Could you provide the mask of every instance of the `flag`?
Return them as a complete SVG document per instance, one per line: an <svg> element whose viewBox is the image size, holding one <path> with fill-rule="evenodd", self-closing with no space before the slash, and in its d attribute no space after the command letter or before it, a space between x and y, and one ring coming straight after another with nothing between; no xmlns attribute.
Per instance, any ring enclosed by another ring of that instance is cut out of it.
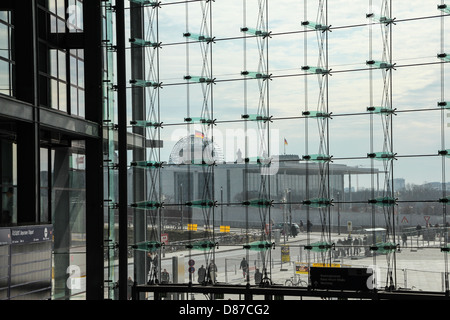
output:
<svg viewBox="0 0 450 320"><path fill-rule="evenodd" d="M195 137L198 137L203 139L204 138L204 134L201 132L196 130L195 133Z"/></svg>
<svg viewBox="0 0 450 320"><path fill-rule="evenodd" d="M288 145L288 143L286 139L284 137L284 145Z"/></svg>

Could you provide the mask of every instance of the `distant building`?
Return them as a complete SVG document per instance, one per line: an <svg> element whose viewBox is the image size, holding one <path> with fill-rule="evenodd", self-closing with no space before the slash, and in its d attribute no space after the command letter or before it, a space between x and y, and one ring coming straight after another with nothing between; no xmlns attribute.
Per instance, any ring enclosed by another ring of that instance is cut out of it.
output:
<svg viewBox="0 0 450 320"><path fill-rule="evenodd" d="M394 179L393 180L394 186L394 190L396 191L400 191L405 190L405 179L401 178L396 178Z"/></svg>

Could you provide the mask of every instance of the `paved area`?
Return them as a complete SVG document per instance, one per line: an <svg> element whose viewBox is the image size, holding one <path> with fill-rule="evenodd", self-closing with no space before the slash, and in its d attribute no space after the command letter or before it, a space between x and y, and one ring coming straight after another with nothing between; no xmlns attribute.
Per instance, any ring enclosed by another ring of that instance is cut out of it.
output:
<svg viewBox="0 0 450 320"><path fill-rule="evenodd" d="M444 277L447 267L447 253L441 252L439 241L428 242L416 237L410 237L406 247L402 247L395 252L395 260L389 259L387 255L366 256L362 248L357 254L351 249L348 255L337 255L337 246L333 252L332 265L339 266L372 267L377 271L378 287L383 288L387 283L387 271L391 269L396 288L417 291L427 291L444 292ZM301 233L294 238L287 238L281 237L279 241L266 257L266 266L270 269L272 282L278 285L284 285L288 279L299 277L303 280L308 281L308 274L297 274L296 269L297 264L310 265L323 262L321 253L315 253L304 249L304 245L320 240L320 233ZM256 268L262 268L261 256L259 252L243 249L243 245L220 245L215 250L215 259L217 267L217 281L221 283L238 284L247 284L239 264L244 256L248 260L250 268L250 283L254 285L254 273ZM172 275L172 265L173 257L177 257L182 265L180 278L182 283L188 283L190 276L193 283L197 283L197 272L199 267L212 257L206 253L194 250L186 251L166 252L161 259L161 268L166 270ZM195 294L183 299L205 300L208 298L200 294ZM334 243L348 235L343 234L331 234ZM286 255L282 256L281 248L285 244L289 249L288 260ZM189 273L189 260L194 260L194 273ZM238 300L244 297L234 296L227 296L226 299ZM130 259L129 274L133 275L133 268L132 259ZM73 298L84 299L84 293ZM286 297L286 299L300 299L297 297Z"/></svg>
<svg viewBox="0 0 450 320"><path fill-rule="evenodd" d="M389 255L382 254L366 256L362 247L357 254L352 246L347 255L337 255L337 248L333 253L332 264L337 267L341 266L370 267L377 271L377 284L379 288L383 288L390 283L388 275L388 270L392 271L392 280L396 288L417 291L430 291L441 292L445 291L444 276L447 267L446 258L446 253L441 252L439 241L423 241L419 238L412 237L406 246ZM271 252L270 261L271 279L274 284L283 285L289 278L308 280L308 274L300 274L295 271L298 264L309 265L323 262L321 253L307 252L303 245L320 240L320 233L307 234L302 232L294 238L282 239ZM250 283L254 284L253 276L255 268L261 266L260 255L254 252L243 250L242 246L219 246L215 253L216 263L218 267L217 281L222 283L239 284L247 284L239 267L242 257L246 257L250 266ZM166 255L162 262L169 271L171 256L181 256L185 261L194 260L196 264L201 263L204 254L192 251L190 256L188 252L177 252ZM282 262L281 245L289 246L289 262ZM345 235L331 234L334 242L347 236ZM207 299L199 294L190 297L196 299ZM189 278L189 272L185 270L185 283ZM194 273L192 277L194 283L196 278ZM237 296L231 298L240 299Z"/></svg>

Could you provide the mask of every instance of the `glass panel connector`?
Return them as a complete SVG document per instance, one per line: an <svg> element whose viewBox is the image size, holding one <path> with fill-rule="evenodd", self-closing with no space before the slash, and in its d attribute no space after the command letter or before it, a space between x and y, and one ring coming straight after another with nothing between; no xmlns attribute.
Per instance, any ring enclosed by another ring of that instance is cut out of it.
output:
<svg viewBox="0 0 450 320"><path fill-rule="evenodd" d="M367 111L372 112L370 113L385 114L395 114L395 109L380 107L367 107Z"/></svg>
<svg viewBox="0 0 450 320"><path fill-rule="evenodd" d="M151 47L156 48L161 47L161 43L159 43L148 41L142 39L136 38L130 38L129 41L132 44L137 46L146 47Z"/></svg>
<svg viewBox="0 0 450 320"><path fill-rule="evenodd" d="M392 160L392 159L396 160L395 156L396 154L397 153L385 152L376 152L374 153L369 153L366 155L370 158L376 159L379 160Z"/></svg>
<svg viewBox="0 0 450 320"><path fill-rule="evenodd" d="M164 162L148 161L143 160L141 161L134 161L130 163L131 168L132 167L145 168L162 168Z"/></svg>
<svg viewBox="0 0 450 320"><path fill-rule="evenodd" d="M240 116L242 117L241 118L246 120L257 121L264 121L262 122L272 121L272 116L267 116L255 114L245 114Z"/></svg>
<svg viewBox="0 0 450 320"><path fill-rule="evenodd" d="M323 75L330 74L331 70L331 69L329 70L318 67L306 66L302 66L301 69L302 70L312 74L319 74Z"/></svg>
<svg viewBox="0 0 450 320"><path fill-rule="evenodd" d="M332 26L328 26L324 25L309 21L302 21L301 24L302 25L310 29L324 32L330 30L330 27Z"/></svg>
<svg viewBox="0 0 450 320"><path fill-rule="evenodd" d="M133 79L128 82L134 86L139 87L149 87L158 88L162 86L162 83L155 82L144 80L137 79Z"/></svg>
<svg viewBox="0 0 450 320"><path fill-rule="evenodd" d="M262 157L259 156L255 157L251 157L245 158L245 163L263 165L270 165L272 161L272 158L268 157Z"/></svg>
<svg viewBox="0 0 450 320"><path fill-rule="evenodd" d="M450 57L449 55L445 53L440 53L442 54L438 54L437 57L443 61L445 62L449 62L450 61Z"/></svg>
<svg viewBox="0 0 450 320"><path fill-rule="evenodd" d="M380 198L372 199L368 200L368 203L373 204L384 207L397 205L395 204L397 203L397 199L392 197L378 197Z"/></svg>
<svg viewBox="0 0 450 320"><path fill-rule="evenodd" d="M318 111L305 111L301 114L307 117L320 118L329 118L331 117L331 113L327 113Z"/></svg>
<svg viewBox="0 0 450 320"><path fill-rule="evenodd" d="M251 199L253 200L249 200L242 202L242 205L246 206L259 207L269 207L273 205L273 200L265 199Z"/></svg>
<svg viewBox="0 0 450 320"><path fill-rule="evenodd" d="M366 65L373 66L382 69L393 69L395 65L396 64L392 64L384 61L371 60L367 60L369 61L366 61Z"/></svg>
<svg viewBox="0 0 450 320"><path fill-rule="evenodd" d="M267 241L254 241L256 242L252 242L243 246L244 249L246 249L254 251L262 251L270 249L274 247L274 244Z"/></svg>
<svg viewBox="0 0 450 320"><path fill-rule="evenodd" d="M370 247L371 252L372 251L376 251L378 253L384 254L388 253L393 252L396 250L397 250L398 246L397 244L390 242L381 242L383 243L378 243L373 246Z"/></svg>
<svg viewBox="0 0 450 320"><path fill-rule="evenodd" d="M272 74L265 74L258 72L256 72L242 71L241 74L242 75L248 76L255 79L264 79L262 80L270 79Z"/></svg>
<svg viewBox="0 0 450 320"><path fill-rule="evenodd" d="M324 252L334 247L334 245L335 244L322 241L317 242L313 243L312 243L309 245L304 246L305 250L310 250L314 252Z"/></svg>
<svg viewBox="0 0 450 320"><path fill-rule="evenodd" d="M385 16L381 16L373 13L369 13L371 14L366 14L366 18L369 18L373 20L387 25L392 23L394 22L396 18L390 18Z"/></svg>
<svg viewBox="0 0 450 320"><path fill-rule="evenodd" d="M210 250L217 246L218 244L212 241L208 240L202 240L204 241L200 241L187 245L186 246L187 249L199 250L203 251Z"/></svg>
<svg viewBox="0 0 450 320"><path fill-rule="evenodd" d="M139 201L141 202L136 202L131 204L130 206L134 208L143 209L155 210L156 209L161 208L163 207L163 203L154 201Z"/></svg>
<svg viewBox="0 0 450 320"><path fill-rule="evenodd" d="M214 83L215 79L203 77L201 76L184 76L184 80L193 81L193 82L202 83L208 83L206 84Z"/></svg>
<svg viewBox="0 0 450 320"><path fill-rule="evenodd" d="M437 103L438 107L443 108L441 109L446 109L450 108L450 103L446 101L442 101Z"/></svg>
<svg viewBox="0 0 450 320"><path fill-rule="evenodd" d="M324 198L313 198L315 199L306 200L302 201L303 205L306 205L314 208L318 208L327 207L332 205L332 199Z"/></svg>
<svg viewBox="0 0 450 320"><path fill-rule="evenodd" d="M331 161L332 157L332 156L324 154L313 154L311 155L303 155L302 158L303 160L310 161L323 162L327 162Z"/></svg>
<svg viewBox="0 0 450 320"><path fill-rule="evenodd" d="M450 9L446 4L442 4L437 6L438 10L442 11L442 12L450 14Z"/></svg>
<svg viewBox="0 0 450 320"><path fill-rule="evenodd" d="M196 40L202 42L208 42L206 43L212 42L214 41L214 37L211 37L199 34L191 33L188 32L183 34L184 37Z"/></svg>
<svg viewBox="0 0 450 320"><path fill-rule="evenodd" d="M186 206L191 207L204 208L208 207L212 207L216 206L216 202L209 200L196 200L194 201L190 201L185 203Z"/></svg>
<svg viewBox="0 0 450 320"><path fill-rule="evenodd" d="M154 252L160 249L163 245L164 244L156 241L146 241L144 242L140 242L130 246L132 247L130 248L141 251Z"/></svg>
<svg viewBox="0 0 450 320"><path fill-rule="evenodd" d="M134 126L141 127L153 127L155 128L162 127L162 121L161 123L157 122L153 122L145 120L133 120L129 122L131 123L130 124Z"/></svg>
<svg viewBox="0 0 450 320"><path fill-rule="evenodd" d="M216 119L208 119L200 117L186 117L188 118L184 118L184 120L185 122L194 123L209 124L207 125L215 124Z"/></svg>
<svg viewBox="0 0 450 320"><path fill-rule="evenodd" d="M264 31L251 28L245 27L244 27L240 29L241 31L242 32L243 32L254 35L259 37L263 37L264 38L269 36L270 37L271 32Z"/></svg>

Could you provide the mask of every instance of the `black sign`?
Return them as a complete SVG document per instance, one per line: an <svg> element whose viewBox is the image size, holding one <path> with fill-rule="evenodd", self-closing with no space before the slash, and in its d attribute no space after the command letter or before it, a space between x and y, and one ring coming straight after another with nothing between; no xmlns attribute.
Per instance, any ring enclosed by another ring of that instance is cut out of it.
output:
<svg viewBox="0 0 450 320"><path fill-rule="evenodd" d="M368 291L373 288L372 283L373 270L369 268L351 268L347 267L343 268L315 267L310 267L311 284L314 289L344 290Z"/></svg>
<svg viewBox="0 0 450 320"><path fill-rule="evenodd" d="M45 226L34 226L18 227L14 227L10 229L11 240L11 244L17 244L37 242L48 241L52 240L53 230L52 226L47 225Z"/></svg>

